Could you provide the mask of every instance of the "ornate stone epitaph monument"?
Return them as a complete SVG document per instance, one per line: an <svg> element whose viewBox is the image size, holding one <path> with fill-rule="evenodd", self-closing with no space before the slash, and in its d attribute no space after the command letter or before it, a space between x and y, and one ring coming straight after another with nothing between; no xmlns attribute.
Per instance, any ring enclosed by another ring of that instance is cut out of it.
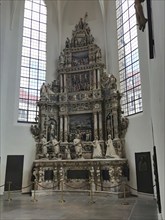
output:
<svg viewBox="0 0 165 220"><path fill-rule="evenodd" d="M100 182L103 187L104 179L108 180L110 185L118 183L123 173L123 167L127 162L125 155L125 135L128 125L128 119L122 116L122 112L120 104L121 93L117 90L116 78L112 75L108 75L105 70L105 66L102 62L102 56L100 47L95 44L95 40L91 33L90 27L86 21L87 15L85 18L80 20L73 31L71 39L67 38L65 43L65 47L59 56L58 67L57 71L58 75L57 79L49 84L45 83L42 85L40 99L37 104L39 108L39 114L37 118L37 125L32 125L31 130L36 142L36 159L34 163L33 171L35 171L37 181L41 184L38 189L46 186L51 187L57 184L57 189L61 188L59 183L61 178L66 182L70 181L76 184L75 181L82 182L93 178L95 184Z"/></svg>

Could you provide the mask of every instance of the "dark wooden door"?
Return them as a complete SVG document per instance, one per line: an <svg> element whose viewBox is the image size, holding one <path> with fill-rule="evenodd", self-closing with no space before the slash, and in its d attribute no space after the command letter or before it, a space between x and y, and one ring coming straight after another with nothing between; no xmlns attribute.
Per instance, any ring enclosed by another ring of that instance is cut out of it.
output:
<svg viewBox="0 0 165 220"><path fill-rule="evenodd" d="M11 191L17 190L21 190L22 186L23 167L24 156L22 155L8 155L7 158L6 172L5 183L5 191L8 191L8 183L10 180L11 184Z"/></svg>
<svg viewBox="0 0 165 220"><path fill-rule="evenodd" d="M138 192L142 192L146 193L153 194L153 181L152 174L151 161L151 157L150 152L143 152L139 153L135 153L136 168L137 184L137 188Z"/></svg>

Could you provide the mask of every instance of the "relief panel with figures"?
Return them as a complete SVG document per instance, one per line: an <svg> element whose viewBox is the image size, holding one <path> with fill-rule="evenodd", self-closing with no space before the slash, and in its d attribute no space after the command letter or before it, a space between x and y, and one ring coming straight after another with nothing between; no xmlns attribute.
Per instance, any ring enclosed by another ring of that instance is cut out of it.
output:
<svg viewBox="0 0 165 220"><path fill-rule="evenodd" d="M82 51L80 52L76 52L72 53L72 66L76 66L85 65L89 63L89 60L88 51Z"/></svg>
<svg viewBox="0 0 165 220"><path fill-rule="evenodd" d="M88 71L86 72L79 73L73 74L68 74L67 77L67 83L68 89L67 87L68 92L74 92L85 91L89 91L91 89L92 85L92 73Z"/></svg>
<svg viewBox="0 0 165 220"><path fill-rule="evenodd" d="M82 141L89 141L93 140L93 115L89 113L90 114L69 115L69 141L71 141L72 142L75 137L76 134L79 134Z"/></svg>

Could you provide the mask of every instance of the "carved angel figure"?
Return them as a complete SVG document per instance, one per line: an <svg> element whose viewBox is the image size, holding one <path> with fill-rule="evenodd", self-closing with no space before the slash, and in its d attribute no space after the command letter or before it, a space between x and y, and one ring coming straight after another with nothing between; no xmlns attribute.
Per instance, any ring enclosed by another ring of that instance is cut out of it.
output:
<svg viewBox="0 0 165 220"><path fill-rule="evenodd" d="M55 94L52 90L51 85L49 83L47 86L47 93L48 95L52 95Z"/></svg>
<svg viewBox="0 0 165 220"><path fill-rule="evenodd" d="M49 99L47 91L47 85L44 83L43 83L40 90L40 94L41 98L43 97L47 97L45 98Z"/></svg>
<svg viewBox="0 0 165 220"><path fill-rule="evenodd" d="M124 117L121 119L121 135L120 133L121 137L124 137L126 133L128 126L129 122L128 118Z"/></svg>
<svg viewBox="0 0 165 220"><path fill-rule="evenodd" d="M103 88L107 88L110 87L110 82L111 84L110 80L111 81L109 76L104 70L101 74L101 85Z"/></svg>
<svg viewBox="0 0 165 220"><path fill-rule="evenodd" d="M37 125L31 125L30 130L32 134L32 136L33 134L35 138L39 136L40 131Z"/></svg>

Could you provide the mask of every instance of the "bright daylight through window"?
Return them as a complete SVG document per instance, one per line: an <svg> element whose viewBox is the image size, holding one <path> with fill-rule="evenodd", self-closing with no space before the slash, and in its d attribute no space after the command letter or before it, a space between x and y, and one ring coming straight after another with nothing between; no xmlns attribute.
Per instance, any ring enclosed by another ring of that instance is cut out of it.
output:
<svg viewBox="0 0 165 220"><path fill-rule="evenodd" d="M123 95L121 101L123 111L125 116L136 114L143 111L142 106L141 80L140 76L139 57L138 45L137 32L137 26L135 10L134 5L134 0L116 0L116 10L117 24L118 46L119 69L120 81L120 88Z"/></svg>
<svg viewBox="0 0 165 220"><path fill-rule="evenodd" d="M20 84L19 103L19 111L18 122L35 122L35 117L36 119L38 109L37 108L36 103L39 98L41 85L45 82L46 74L46 36L47 10L45 4L43 0L25 0L24 14L23 31L22 51L21 72Z"/></svg>

